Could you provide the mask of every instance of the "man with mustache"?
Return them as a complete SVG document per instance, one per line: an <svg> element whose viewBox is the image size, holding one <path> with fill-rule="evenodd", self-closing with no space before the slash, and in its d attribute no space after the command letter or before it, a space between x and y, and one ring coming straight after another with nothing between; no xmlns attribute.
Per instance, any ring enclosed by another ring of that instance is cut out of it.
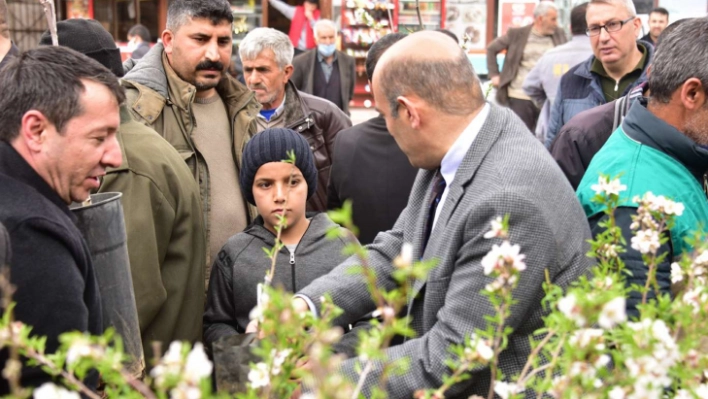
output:
<svg viewBox="0 0 708 399"><path fill-rule="evenodd" d="M195 179L199 182L203 217L206 225L208 255L206 275L208 279L211 264L228 238L241 231L250 223L251 219L238 179L242 151L246 142L256 133L256 124L252 123L260 107L250 91L224 71L229 64L232 51L231 27L233 20L230 5L227 0L172 0L168 8L166 28L161 37L162 43L155 46L125 75L123 83L127 91L127 105L137 120L153 128L176 148L190 168Z"/></svg>
<svg viewBox="0 0 708 399"><path fill-rule="evenodd" d="M294 48L288 36L272 28L255 28L245 37L238 48L243 65L244 77L249 89L255 92L256 99L263 106L256 119L259 133L267 128L282 127L294 130L306 138L315 156L315 161L318 171L317 189L314 195L309 198L307 205L307 211L325 211L327 207L327 188L332 161L334 141L339 131L352 126L350 118L332 102L297 90L293 82L289 81L293 74L293 62Z"/></svg>

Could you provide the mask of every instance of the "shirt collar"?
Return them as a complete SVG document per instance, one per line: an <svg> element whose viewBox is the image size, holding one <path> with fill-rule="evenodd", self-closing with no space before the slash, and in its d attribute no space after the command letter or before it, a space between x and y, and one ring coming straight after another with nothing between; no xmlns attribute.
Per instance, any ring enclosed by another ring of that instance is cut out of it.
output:
<svg viewBox="0 0 708 399"><path fill-rule="evenodd" d="M321 63L325 62L324 57L318 52L320 51L315 50L316 52L318 61ZM337 62L337 52L335 49L335 52L333 54L333 64L336 60Z"/></svg>
<svg viewBox="0 0 708 399"><path fill-rule="evenodd" d="M285 92L281 103L276 109L273 115L271 116L270 120L272 120L280 116L283 112L285 107L286 99L286 94ZM266 118L258 112L257 117L258 117L265 120Z"/></svg>
<svg viewBox="0 0 708 399"><path fill-rule="evenodd" d="M453 182L456 173L465 156L472 145L480 130L486 120L490 110L489 104L485 103L484 107L459 136L455 141L444 157L441 163L440 171L448 186Z"/></svg>

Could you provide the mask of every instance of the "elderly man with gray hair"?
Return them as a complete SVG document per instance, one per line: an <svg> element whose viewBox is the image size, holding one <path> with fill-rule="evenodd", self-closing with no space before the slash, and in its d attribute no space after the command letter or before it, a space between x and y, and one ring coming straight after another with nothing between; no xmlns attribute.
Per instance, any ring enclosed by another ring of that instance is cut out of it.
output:
<svg viewBox="0 0 708 399"><path fill-rule="evenodd" d="M334 140L339 131L352 126L349 117L331 102L299 91L290 80L293 73L293 60L294 48L288 36L272 28L256 28L245 37L238 48L243 65L244 78L248 88L254 92L256 100L263 106L256 119L258 132L274 127L285 127L295 130L307 139L314 154L318 173L317 188L315 194L308 200L307 211L325 211L327 207L327 187L332 160Z"/></svg>
<svg viewBox="0 0 708 399"><path fill-rule="evenodd" d="M19 49L11 42L9 34L8 11L6 0L0 0L0 71L6 62L7 63L11 57L19 54Z"/></svg>
<svg viewBox="0 0 708 399"><path fill-rule="evenodd" d="M331 101L349 115L349 102L353 99L356 80L355 67L355 58L335 49L335 45L337 34L336 26L331 20L321 19L314 26L314 33L317 47L295 57L293 61L294 71L291 80L299 90Z"/></svg>
<svg viewBox="0 0 708 399"><path fill-rule="evenodd" d="M602 209L590 199L597 194L592 188L601 174L612 177L619 176L626 189L620 195L621 206L614 213L615 221L628 243L633 234L631 227L639 205L630 200L648 192L682 203L685 209L675 217L673 225L668 228L668 241L660 245L656 252L661 260L656 267L655 282L662 293L671 292L671 263L685 252L693 252L695 243L686 239L704 231L708 225L708 205L705 194L705 174L708 168L708 72L705 67L708 62L708 17L688 20L660 38L649 79L650 97L635 100L618 129L614 131L602 148L594 156L577 190L578 197L595 232L602 230L599 223L607 218ZM631 277L627 277L627 285L639 284L643 286L649 273L642 259L643 253L632 247L627 247L626 251L620 254ZM636 305L642 302L642 293L632 290L627 303L628 316L638 316ZM652 288L648 295L649 300L657 295Z"/></svg>
<svg viewBox="0 0 708 399"><path fill-rule="evenodd" d="M512 109L522 120L531 132L535 132L535 127L539 117L540 111L531 99L524 91L522 87L526 77L546 51L566 42L566 35L557 25L557 10L552 1L541 1L534 10L534 23L518 28L509 28L507 33L493 41L487 48L487 64L490 78L493 86L497 88L497 102ZM497 62L497 56L503 49L507 51L501 74Z"/></svg>

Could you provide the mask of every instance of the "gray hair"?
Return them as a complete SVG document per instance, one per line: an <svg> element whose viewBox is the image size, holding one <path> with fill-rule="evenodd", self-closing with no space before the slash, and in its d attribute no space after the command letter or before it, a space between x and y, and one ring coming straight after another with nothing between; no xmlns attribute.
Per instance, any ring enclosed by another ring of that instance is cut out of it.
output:
<svg viewBox="0 0 708 399"><path fill-rule="evenodd" d="M320 28L324 26L329 27L334 31L336 36L337 30L337 28L334 22L328 19L320 19L314 24L313 29L314 36L317 37L317 33Z"/></svg>
<svg viewBox="0 0 708 399"><path fill-rule="evenodd" d="M270 28L261 27L251 30L242 41L239 46L239 55L242 60L252 60L258 57L260 53L267 49L269 49L273 51L277 65L282 69L291 64L294 56L294 48L288 36L280 31Z"/></svg>
<svg viewBox="0 0 708 399"><path fill-rule="evenodd" d="M688 19L664 37L662 33L661 45L657 47L652 63L652 69L649 78L649 87L651 91L651 100L663 103L669 103L673 93L683 85L689 78L698 78L703 86L703 90L708 92L708 48L708 17Z"/></svg>
<svg viewBox="0 0 708 399"><path fill-rule="evenodd" d="M552 10L557 10L557 8L555 4L551 1L540 1L535 8L533 14L535 19L536 18L541 16L545 16L548 12L549 10L554 9Z"/></svg>
<svg viewBox="0 0 708 399"><path fill-rule="evenodd" d="M635 17L637 14L635 6L632 0L590 0L590 4L606 4L617 5L621 6L626 9L630 17Z"/></svg>
<svg viewBox="0 0 708 399"><path fill-rule="evenodd" d="M382 67L380 83L382 90L391 109L391 114L394 118L398 117L398 97L414 94L442 113L452 115L467 115L477 109L484 101L478 79L470 62L465 53L461 50L458 57L454 59L436 60L420 60L407 56L402 57L387 63Z"/></svg>

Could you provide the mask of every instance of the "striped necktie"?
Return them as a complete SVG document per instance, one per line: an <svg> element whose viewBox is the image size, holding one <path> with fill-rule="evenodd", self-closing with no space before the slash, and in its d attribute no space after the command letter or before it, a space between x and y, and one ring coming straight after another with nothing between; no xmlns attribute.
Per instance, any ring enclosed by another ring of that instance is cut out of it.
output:
<svg viewBox="0 0 708 399"><path fill-rule="evenodd" d="M444 191L446 187L446 182L438 169L432 187L432 193L428 208L428 216L422 250L424 251L429 240L433 225L437 208L441 200Z"/></svg>

